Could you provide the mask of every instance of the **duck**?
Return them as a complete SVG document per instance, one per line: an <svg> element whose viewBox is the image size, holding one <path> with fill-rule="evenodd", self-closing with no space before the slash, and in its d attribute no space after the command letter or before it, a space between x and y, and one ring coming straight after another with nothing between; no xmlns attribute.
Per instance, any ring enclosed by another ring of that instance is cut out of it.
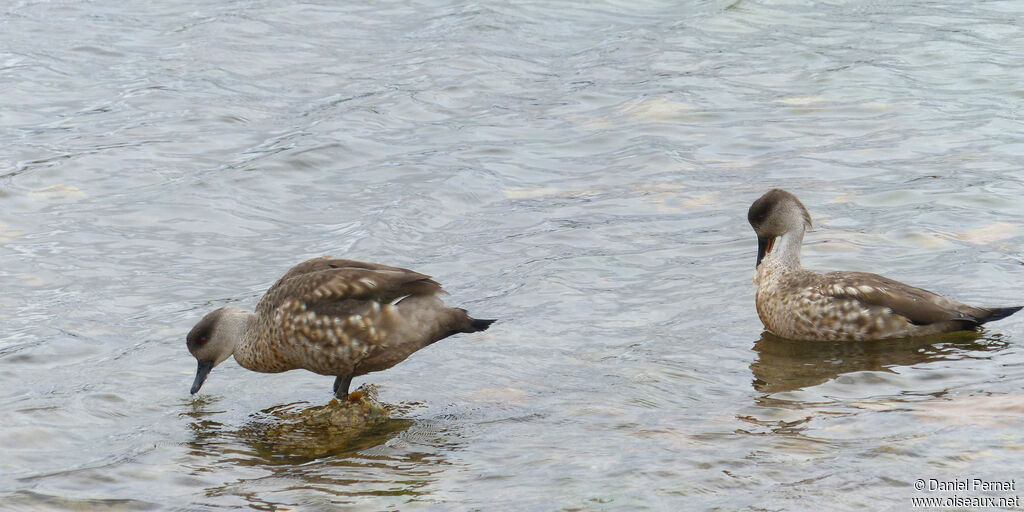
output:
<svg viewBox="0 0 1024 512"><path fill-rule="evenodd" d="M748 211L748 220L757 237L758 245L755 279L757 313L765 328L777 336L793 340L854 341L917 337L964 330L974 330L980 325L1007 317L1020 310L1023 306L987 308L972 306L872 273L841 271L818 273L801 268L801 249L805 231L813 225L808 210L794 194L781 189L772 189L753 202Z"/></svg>
<svg viewBox="0 0 1024 512"><path fill-rule="evenodd" d="M301 368L324 376L335 376L333 391L338 399L349 398L349 388L354 377L391 368L422 348L454 334L484 331L496 320L471 318L466 310L445 305L438 295L447 294L430 276L402 268L325 256L298 263L268 289L253 311L235 307L221 307L203 316L186 335L186 346L197 361L197 370L191 390L193 395L199 391L212 369L232 356L242 368L272 374Z"/></svg>

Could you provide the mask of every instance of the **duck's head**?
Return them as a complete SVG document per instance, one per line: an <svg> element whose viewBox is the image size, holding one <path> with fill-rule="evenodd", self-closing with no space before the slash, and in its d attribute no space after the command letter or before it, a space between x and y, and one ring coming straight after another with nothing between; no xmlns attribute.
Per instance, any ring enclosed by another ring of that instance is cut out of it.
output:
<svg viewBox="0 0 1024 512"><path fill-rule="evenodd" d="M748 211L748 220L758 237L758 246L757 265L759 265L764 257L771 252L774 247L777 238L790 233L799 233L801 239L804 231L811 226L811 218L807 210L795 195L782 189L773 189L763 195L753 203Z"/></svg>
<svg viewBox="0 0 1024 512"><path fill-rule="evenodd" d="M207 376L213 368L231 356L234 352L235 346L242 333L246 318L249 312L238 308L230 307L222 307L207 314L191 329L186 338L187 347L190 352L198 361L198 367L194 382L191 388L191 394L195 394L202 386Z"/></svg>

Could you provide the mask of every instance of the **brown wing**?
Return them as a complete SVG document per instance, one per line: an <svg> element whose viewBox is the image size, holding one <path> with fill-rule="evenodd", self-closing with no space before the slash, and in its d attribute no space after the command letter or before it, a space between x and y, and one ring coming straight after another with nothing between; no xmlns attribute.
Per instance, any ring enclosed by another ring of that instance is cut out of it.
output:
<svg viewBox="0 0 1024 512"><path fill-rule="evenodd" d="M876 274L855 272L830 272L823 275L824 281L820 286L820 291L825 295L837 298L855 299L869 306L880 306L888 308L917 325L924 325L952 321L963 321L977 324L984 315L984 310L951 300L929 291L914 287Z"/></svg>
<svg viewBox="0 0 1024 512"><path fill-rule="evenodd" d="M285 281L297 276L305 274L327 270L338 269L351 268L371 270L392 271L407 273L416 275L429 280L429 277L407 269L397 267L393 267L375 263L363 262L353 260L339 259L325 256L308 260L298 264L293 267L270 288L271 290Z"/></svg>
<svg viewBox="0 0 1024 512"><path fill-rule="evenodd" d="M297 302L309 310L324 314L329 313L338 316L357 313L368 302L389 303L404 296L445 293L440 285L428 276L406 269L371 263L323 257L300 263L291 269L269 289L257 306L257 314L270 314L287 302Z"/></svg>
<svg viewBox="0 0 1024 512"><path fill-rule="evenodd" d="M400 318L391 303L402 297L443 293L440 285L425 275L405 269L352 261L319 258L297 265L268 290L257 306L259 340L276 340L291 368L303 368L326 375L339 375L338 371L350 371L364 359L373 356L380 345L394 330Z"/></svg>

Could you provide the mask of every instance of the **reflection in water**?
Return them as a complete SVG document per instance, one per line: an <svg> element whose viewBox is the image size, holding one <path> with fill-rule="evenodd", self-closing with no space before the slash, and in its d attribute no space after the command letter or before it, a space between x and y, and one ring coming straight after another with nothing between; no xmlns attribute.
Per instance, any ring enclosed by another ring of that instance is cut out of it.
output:
<svg viewBox="0 0 1024 512"><path fill-rule="evenodd" d="M0 501L4 506L4 510L105 510L128 511L148 511L157 509L160 505L135 499L96 499L67 497L29 490L19 490L9 493L0 493Z"/></svg>
<svg viewBox="0 0 1024 512"><path fill-rule="evenodd" d="M828 342L796 341L779 338L766 331L753 345L759 357L749 366L754 376L753 386L756 391L768 394L797 390L827 382L843 374L861 371L888 371L895 366L909 366L928 362L969 357L969 352L987 352L1002 348L1008 345L996 336L983 336L977 332L967 331L917 338L855 342Z"/></svg>
<svg viewBox="0 0 1024 512"><path fill-rule="evenodd" d="M432 480L430 476L437 471L436 465L445 461L434 453L423 453L388 449L388 441L403 434L415 424L413 420L390 417L392 413L405 413L408 407L384 405L376 401L372 391L356 401L332 401L326 405L312 406L304 401L272 407L254 414L244 425L236 429L209 419L218 412L209 409L214 400L207 398L192 401L192 410L185 414L195 420L189 425L195 436L190 443L191 453L205 459L199 466L211 469L227 466L251 468L248 476L207 488L206 497L236 496L245 499L256 508L284 506L308 493L321 494L327 489L337 497L337 503L350 503L354 497L375 495L418 496ZM258 498L251 492L262 485L285 490L280 501L266 501L266 496Z"/></svg>
<svg viewBox="0 0 1024 512"><path fill-rule="evenodd" d="M195 437L189 444L191 455L202 455L206 452L205 447L217 442L223 428L222 424L209 418L226 411L213 410L209 408L217 401L208 395L203 395L190 399L182 399L192 409L182 415L190 417L194 420L188 426Z"/></svg>

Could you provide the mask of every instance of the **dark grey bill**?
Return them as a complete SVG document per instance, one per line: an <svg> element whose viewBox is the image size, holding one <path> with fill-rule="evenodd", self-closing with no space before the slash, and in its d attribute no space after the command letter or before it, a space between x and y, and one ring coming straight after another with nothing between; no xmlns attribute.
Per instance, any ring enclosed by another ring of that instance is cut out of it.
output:
<svg viewBox="0 0 1024 512"><path fill-rule="evenodd" d="M200 361L198 364L197 370L194 382L191 388L191 394L198 392L214 365L213 361L205 361L207 362Z"/></svg>
<svg viewBox="0 0 1024 512"><path fill-rule="evenodd" d="M756 263L755 268L759 265L766 254L771 251L774 242L774 238L762 237L758 237L758 248L757 259Z"/></svg>

